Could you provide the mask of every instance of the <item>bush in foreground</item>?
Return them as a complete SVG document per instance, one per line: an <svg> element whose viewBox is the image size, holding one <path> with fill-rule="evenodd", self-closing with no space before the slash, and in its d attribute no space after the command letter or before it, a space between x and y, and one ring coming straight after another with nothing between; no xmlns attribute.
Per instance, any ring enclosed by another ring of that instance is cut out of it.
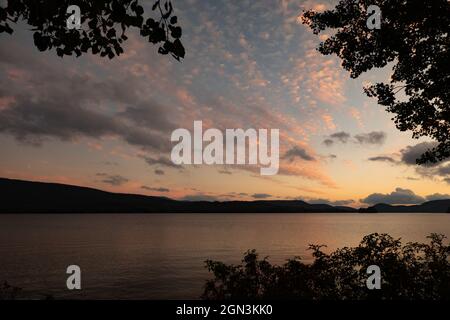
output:
<svg viewBox="0 0 450 320"><path fill-rule="evenodd" d="M428 238L430 243L407 243L404 247L399 239L395 239L389 235L373 233L364 237L357 247L345 247L328 254L322 251L323 245L309 245L314 261L309 264L304 264L298 256L280 266L271 264L267 258L260 259L255 250L247 251L240 265L229 265L218 261L206 260L206 267L215 277L206 282L202 298L210 300L225 299L268 299L353 300L379 299L394 300L450 300L450 245L444 245L445 235L431 234ZM366 272L369 265L378 265L381 270L381 290L369 290L366 285L366 281L369 276Z"/></svg>

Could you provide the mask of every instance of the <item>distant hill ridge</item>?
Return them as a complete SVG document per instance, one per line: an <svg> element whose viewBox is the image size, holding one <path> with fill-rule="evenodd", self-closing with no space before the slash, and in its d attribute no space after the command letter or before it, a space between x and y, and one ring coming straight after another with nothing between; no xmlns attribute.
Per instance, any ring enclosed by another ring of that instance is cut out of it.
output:
<svg viewBox="0 0 450 320"><path fill-rule="evenodd" d="M181 201L160 197L132 194L112 193L91 188L54 183L37 182L0 178L0 213L311 213L328 212L333 213L358 212L358 209L342 206L333 206L326 204L312 204L299 200L272 200L211 202L207 201ZM416 206L392 206L384 204L379 204L367 209L360 209L360 212L448 212L450 207L450 200L443 200L432 201Z"/></svg>
<svg viewBox="0 0 450 320"><path fill-rule="evenodd" d="M383 203L375 205L366 209L360 209L360 211L367 211L392 213L399 212L415 212L438 213L450 213L450 199L443 200L437 200L429 201L419 205L405 206L407 205L397 205L395 206Z"/></svg>

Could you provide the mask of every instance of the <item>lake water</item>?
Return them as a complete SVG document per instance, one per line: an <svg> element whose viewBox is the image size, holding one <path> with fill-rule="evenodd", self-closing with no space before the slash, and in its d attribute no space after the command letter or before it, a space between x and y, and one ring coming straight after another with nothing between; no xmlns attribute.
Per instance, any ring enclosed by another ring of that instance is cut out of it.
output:
<svg viewBox="0 0 450 320"><path fill-rule="evenodd" d="M210 276L204 267L204 259L215 259L231 263L239 263L245 250L256 249L263 256L268 255L271 262L282 263L285 259L296 256L309 260L308 244L328 244L328 251L341 247L357 245L364 235L374 232L388 233L405 241L426 241L426 236L433 232L442 233L450 237L450 214L101 214L84 214L54 215L35 214L31 215L0 215L0 281L6 280L10 283L24 289L24 295L37 298L44 294L52 294L57 298L132 299L158 299L199 298L205 280ZM80 266L82 271L82 290L70 291L66 289L66 267L74 264Z"/></svg>

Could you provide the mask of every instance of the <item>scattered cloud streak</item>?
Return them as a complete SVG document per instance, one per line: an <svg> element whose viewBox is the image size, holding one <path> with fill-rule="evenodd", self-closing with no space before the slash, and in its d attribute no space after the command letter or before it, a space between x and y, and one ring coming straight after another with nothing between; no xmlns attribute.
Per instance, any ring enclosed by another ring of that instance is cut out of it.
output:
<svg viewBox="0 0 450 320"><path fill-rule="evenodd" d="M170 192L170 189L162 187L157 188L153 187L149 187L144 185L145 186L141 186L141 189L163 193Z"/></svg>
<svg viewBox="0 0 450 320"><path fill-rule="evenodd" d="M184 201L207 201L209 202L218 201L217 197L205 194L195 194L191 195L187 195L179 199L179 200Z"/></svg>
<svg viewBox="0 0 450 320"><path fill-rule="evenodd" d="M174 164L169 158L162 156L155 158L148 156L142 156L142 157L148 165L153 166L157 165L160 166L171 168L183 169L182 168L184 167Z"/></svg>
<svg viewBox="0 0 450 320"><path fill-rule="evenodd" d="M288 160L290 161L294 161L295 159L299 159L307 161L313 161L316 159L311 155L303 148L298 146L295 146L290 149L284 154L283 158Z"/></svg>
<svg viewBox="0 0 450 320"><path fill-rule="evenodd" d="M99 173L95 174L99 177L102 177L101 183L109 184L113 186L120 186L128 182L130 180L120 175L112 175L105 173Z"/></svg>
<svg viewBox="0 0 450 320"><path fill-rule="evenodd" d="M352 137L349 133L342 131L341 132L337 132L330 135L323 140L324 144L329 147L336 143L340 143L345 144L351 141L358 144L365 145L380 145L384 143L386 139L386 133L381 131L374 131L367 133L363 133L357 134Z"/></svg>
<svg viewBox="0 0 450 320"><path fill-rule="evenodd" d="M272 195L264 193L256 193L251 196L251 197L255 199L266 199L272 197Z"/></svg>
<svg viewBox="0 0 450 320"><path fill-rule="evenodd" d="M386 133L385 133L381 131L374 131L369 133L359 134L355 135L354 137L358 143L363 144L375 145L379 145L383 144L386 139Z"/></svg>
<svg viewBox="0 0 450 320"><path fill-rule="evenodd" d="M389 156L374 156L376 157L372 157L368 158L369 161L380 162L397 163L397 161L393 158Z"/></svg>

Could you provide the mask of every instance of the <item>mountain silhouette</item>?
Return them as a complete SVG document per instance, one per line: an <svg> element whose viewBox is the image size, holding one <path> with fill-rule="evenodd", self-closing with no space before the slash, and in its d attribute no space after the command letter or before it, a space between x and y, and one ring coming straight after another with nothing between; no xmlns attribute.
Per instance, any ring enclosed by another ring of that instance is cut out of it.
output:
<svg viewBox="0 0 450 320"><path fill-rule="evenodd" d="M356 212L356 209L348 207L335 207L325 204L312 204L299 200L289 200L225 201L221 202L217 201L180 201L162 197L107 192L91 188L54 183L35 182L0 178L0 193L2 197L0 204L0 213L241 213L308 212Z"/></svg>
<svg viewBox="0 0 450 320"><path fill-rule="evenodd" d="M419 205L392 205L381 203L373 206L366 209L360 209L360 211L371 212L379 212L394 213L409 212L409 213L413 212L434 213L450 213L450 199L445 199L443 200L437 200L429 201Z"/></svg>
<svg viewBox="0 0 450 320"><path fill-rule="evenodd" d="M326 204L312 204L299 200L267 200L245 201L181 201L163 197L108 192L86 187L54 183L37 182L0 178L0 193L2 197L0 204L0 213L329 213L358 212L358 210L350 207L340 206L333 206ZM395 206L384 204L378 204L372 207L360 209L359 212L448 212L450 207L450 200L442 200L430 201L420 205L412 206Z"/></svg>

